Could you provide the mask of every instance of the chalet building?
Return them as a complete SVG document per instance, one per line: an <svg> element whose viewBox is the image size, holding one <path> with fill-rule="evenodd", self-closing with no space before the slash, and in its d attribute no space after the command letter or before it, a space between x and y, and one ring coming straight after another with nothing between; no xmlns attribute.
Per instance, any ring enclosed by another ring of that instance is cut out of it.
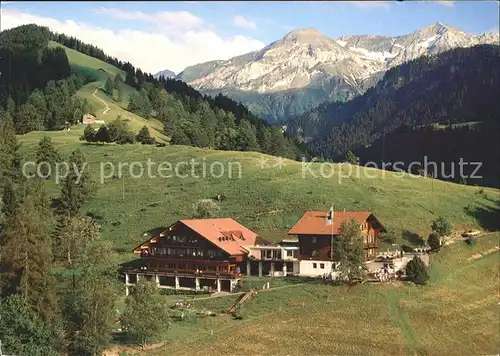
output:
<svg viewBox="0 0 500 356"><path fill-rule="evenodd" d="M201 219L179 220L158 235L151 238L135 248L133 253L140 255L140 259L126 263L121 266L121 271L124 275L127 295L128 295L128 286L133 285L141 278L154 279L160 288L190 289L199 290L204 289L220 291L232 291L241 278L242 268L246 268L246 258L248 251L243 246L255 245L257 240L256 234L232 219L228 218L220 219Z"/></svg>
<svg viewBox="0 0 500 356"><path fill-rule="evenodd" d="M142 278L156 281L159 288L167 288L191 290L233 291L243 276L321 276L327 274L335 274L336 264L332 260L332 239L341 238L340 227L343 221L354 219L359 222L364 244L364 258L369 261L375 257L375 250L379 245L378 233L386 230L371 212L355 211L334 212L330 224L326 224L327 211L307 211L287 234L296 235L298 239L284 240L277 244L270 243L237 222L230 218L212 219L197 219L179 220L160 233L143 242L132 251L141 257L121 265L120 269L124 279L127 296L130 288Z"/></svg>
<svg viewBox="0 0 500 356"><path fill-rule="evenodd" d="M365 261L371 260L375 257L376 249L380 244L378 234L385 231L385 229L373 214L367 211L342 211L333 213L331 224L326 224L328 211L307 211L288 233L290 235L297 235L299 242L299 254L300 263L299 270L301 276L314 276L335 273L336 265L332 260L332 239L336 239L341 238L340 225L345 221L353 219L359 222L364 245L364 257Z"/></svg>
<svg viewBox="0 0 500 356"><path fill-rule="evenodd" d="M81 123L85 125L100 124L105 124L105 121L103 120L97 120L96 117L89 113L87 113L83 115Z"/></svg>

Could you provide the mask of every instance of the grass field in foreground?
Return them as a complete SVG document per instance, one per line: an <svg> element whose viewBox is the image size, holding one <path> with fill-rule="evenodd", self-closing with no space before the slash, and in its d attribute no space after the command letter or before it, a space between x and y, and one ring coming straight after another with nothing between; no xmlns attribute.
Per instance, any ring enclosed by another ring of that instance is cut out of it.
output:
<svg viewBox="0 0 500 356"><path fill-rule="evenodd" d="M292 355L481 355L498 353L500 345L499 323L500 253L490 251L499 245L499 233L495 233L479 237L476 247L471 247L462 242L445 247L440 253L431 257L431 282L425 286L397 283L381 285L335 286L316 284L299 285L274 291L262 292L245 304L245 319L235 321L228 314L215 317L187 317L185 321L175 322L165 336L166 343L164 347L148 351L147 355L190 355L195 350L202 350L207 354L241 355L245 354ZM221 312L231 304L235 296L207 299L193 302L193 308Z"/></svg>

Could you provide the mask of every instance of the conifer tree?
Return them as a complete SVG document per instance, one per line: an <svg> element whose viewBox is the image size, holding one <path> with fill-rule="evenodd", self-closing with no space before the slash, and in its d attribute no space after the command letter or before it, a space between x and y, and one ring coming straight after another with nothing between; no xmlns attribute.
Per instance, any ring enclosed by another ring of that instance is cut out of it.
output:
<svg viewBox="0 0 500 356"><path fill-rule="evenodd" d="M153 144L155 140L154 139L150 134L148 127L146 126L147 125L143 126L139 132L136 137L136 141L139 142L143 144Z"/></svg>
<svg viewBox="0 0 500 356"><path fill-rule="evenodd" d="M36 195L26 196L14 215L8 217L5 224L5 229L0 236L1 240L0 247L3 267L0 276L2 291L2 295L20 293L37 312L46 320L52 320L57 310L53 280L51 275L52 259L50 228L51 215L47 205L37 203Z"/></svg>
<svg viewBox="0 0 500 356"><path fill-rule="evenodd" d="M59 200L58 213L63 216L68 217L72 217L77 215L82 207L93 195L96 187L90 176L89 168L87 164L86 159L82 152L78 149L74 150L69 157L69 166L70 164L68 175L61 181L61 195Z"/></svg>
<svg viewBox="0 0 500 356"><path fill-rule="evenodd" d="M40 172L43 177L49 177L56 163L60 161L60 157L54 146L51 138L45 135L39 142L37 150L35 155L36 155L37 164L40 165Z"/></svg>
<svg viewBox="0 0 500 356"><path fill-rule="evenodd" d="M114 84L110 76L107 76L104 87L104 91L110 96L112 97L113 96Z"/></svg>

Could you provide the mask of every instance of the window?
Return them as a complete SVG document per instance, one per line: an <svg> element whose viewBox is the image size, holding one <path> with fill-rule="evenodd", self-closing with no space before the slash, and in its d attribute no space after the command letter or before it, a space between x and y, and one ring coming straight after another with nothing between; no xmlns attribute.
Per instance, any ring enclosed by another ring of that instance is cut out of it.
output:
<svg viewBox="0 0 500 356"><path fill-rule="evenodd" d="M325 268L324 263L320 263L320 269L324 269Z"/></svg>
<svg viewBox="0 0 500 356"><path fill-rule="evenodd" d="M313 268L316 269L317 267L317 263L313 263Z"/></svg>
<svg viewBox="0 0 500 356"><path fill-rule="evenodd" d="M314 243L314 245L317 241L316 236L313 236L312 239L312 243Z"/></svg>

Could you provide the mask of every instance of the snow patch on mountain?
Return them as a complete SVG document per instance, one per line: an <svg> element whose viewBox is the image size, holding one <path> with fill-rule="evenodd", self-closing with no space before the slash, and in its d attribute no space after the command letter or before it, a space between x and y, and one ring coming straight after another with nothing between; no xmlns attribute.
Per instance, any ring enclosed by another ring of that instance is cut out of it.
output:
<svg viewBox="0 0 500 356"><path fill-rule="evenodd" d="M447 25L437 23L410 34L396 37L362 35L358 36L346 36L336 39L332 39L311 28L295 30L288 33L282 38L268 45L261 50L224 61L214 61L209 67L205 64L190 67L185 79L182 72L177 78L189 80L189 84L200 90L226 89L262 93L269 93L315 86L320 87L332 78L342 78L349 85L359 88L360 84L372 76L405 62L426 55L433 55L457 47L467 47L483 43L498 43L498 36L487 34L475 36Z"/></svg>

